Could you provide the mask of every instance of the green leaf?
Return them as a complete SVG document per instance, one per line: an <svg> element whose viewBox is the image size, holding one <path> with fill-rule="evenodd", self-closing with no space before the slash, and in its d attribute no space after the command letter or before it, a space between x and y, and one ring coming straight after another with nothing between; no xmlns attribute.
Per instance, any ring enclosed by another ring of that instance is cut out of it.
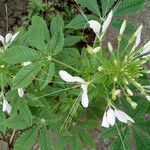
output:
<svg viewBox="0 0 150 150"><path fill-rule="evenodd" d="M36 128L37 127L33 128L27 131L20 136L17 140L14 147L14 150L30 150L32 147L34 143L36 136L37 138L38 133L38 129Z"/></svg>
<svg viewBox="0 0 150 150"><path fill-rule="evenodd" d="M32 19L32 25L36 28L38 28L40 33L41 33L41 37L42 36L44 40L48 42L48 41L50 38L49 32L46 22L43 20L44 19L38 16L33 16Z"/></svg>
<svg viewBox="0 0 150 150"><path fill-rule="evenodd" d="M50 38L49 32L45 21L40 17L38 16L33 16L32 20L32 24L29 28L28 37L28 41L30 45L31 46L36 48L40 50L43 50L45 48L46 44L45 42L48 42Z"/></svg>
<svg viewBox="0 0 150 150"><path fill-rule="evenodd" d="M99 16L101 15L97 1L98 0L76 0L77 4L78 3L82 6L87 8L94 13Z"/></svg>
<svg viewBox="0 0 150 150"><path fill-rule="evenodd" d="M126 29L124 33L125 35L129 35L129 36L133 34L136 30L132 22L128 21L127 22ZM121 26L123 22L123 20L117 19L113 20L112 19L112 23L113 27L117 30L118 33L120 30Z"/></svg>
<svg viewBox="0 0 150 150"><path fill-rule="evenodd" d="M37 63L36 65L34 64L29 65L24 67L20 70L19 71L16 75L13 86L13 89L21 88L26 87L31 83L33 79L40 70L41 68L41 64Z"/></svg>
<svg viewBox="0 0 150 150"><path fill-rule="evenodd" d="M120 138L116 140L111 146L111 150L126 150L124 149L128 150L131 150L131 139L129 129L126 129L122 136L122 140L124 141L121 141L120 137L117 138ZM124 148L123 146L124 143ZM120 131L121 133L121 130Z"/></svg>
<svg viewBox="0 0 150 150"><path fill-rule="evenodd" d="M83 143L89 146L91 147L89 148L95 148L96 146L96 144L94 140L91 136L91 135L86 132L80 131L80 137Z"/></svg>
<svg viewBox="0 0 150 150"><path fill-rule="evenodd" d="M40 74L40 78L39 82L40 86L40 89L42 89L46 86L47 86L50 81L52 80L53 76L55 73L55 67L54 63L50 62L49 61L47 65L46 63L46 65L43 69Z"/></svg>
<svg viewBox="0 0 150 150"><path fill-rule="evenodd" d="M139 11L144 5L145 4L145 0L125 0L123 1L122 1L117 10L115 13L116 16L120 16L125 15Z"/></svg>
<svg viewBox="0 0 150 150"><path fill-rule="evenodd" d="M82 29L87 27L88 23L86 19L85 19L83 15L78 15L74 18L73 18L69 24L67 24L65 28L76 29ZM86 16L88 20L94 19L98 19L97 18L91 15L86 15Z"/></svg>
<svg viewBox="0 0 150 150"><path fill-rule="evenodd" d="M101 0L102 8L103 16L105 16L110 10L116 1L117 0Z"/></svg>
<svg viewBox="0 0 150 150"><path fill-rule="evenodd" d="M73 46L74 45L80 41L80 36L67 36L65 39L65 46Z"/></svg>
<svg viewBox="0 0 150 150"><path fill-rule="evenodd" d="M59 58L57 59L69 65L76 66L80 66L80 64L78 63L80 60L80 54L78 50L79 49L71 48L64 48L63 51L61 51L57 57Z"/></svg>
<svg viewBox="0 0 150 150"><path fill-rule="evenodd" d="M22 100L22 102L20 99L19 104L19 106L20 114L24 120L30 124L31 126L32 124L32 115L26 102Z"/></svg>
<svg viewBox="0 0 150 150"><path fill-rule="evenodd" d="M47 131L46 126L44 126L41 131L39 142L40 150L53 150L54 149L52 145L50 135L48 133L48 129Z"/></svg>
<svg viewBox="0 0 150 150"><path fill-rule="evenodd" d="M15 46L13 47L12 47L8 49L7 50L4 54L3 56L5 61L8 63L12 64L21 63L27 61L31 61L37 59L41 57L41 54L39 52L25 46Z"/></svg>
<svg viewBox="0 0 150 150"><path fill-rule="evenodd" d="M59 135L57 140L56 143L56 149L58 150L62 150L67 146L69 139L69 137L68 136L60 135Z"/></svg>
<svg viewBox="0 0 150 150"><path fill-rule="evenodd" d="M20 115L15 115L15 116L8 118L4 123L7 127L12 129L19 130L24 129L30 126L30 124Z"/></svg>
<svg viewBox="0 0 150 150"><path fill-rule="evenodd" d="M101 133L100 132L100 137L105 139L109 139L109 138L113 137L118 134L117 129L115 127L111 127L107 129L103 129Z"/></svg>
<svg viewBox="0 0 150 150"><path fill-rule="evenodd" d="M47 50L48 54L53 55L57 55L61 50L62 52L62 50L64 46L64 35L61 29L59 29L59 31L54 34L52 38L48 44L48 46Z"/></svg>
<svg viewBox="0 0 150 150"><path fill-rule="evenodd" d="M82 128L87 129L99 128L99 126L97 122L97 121L89 119L85 121L80 123L82 126Z"/></svg>
<svg viewBox="0 0 150 150"><path fill-rule="evenodd" d="M141 131L140 132L139 128L135 129L134 130L134 136L136 144L136 146L137 150L149 150L150 148L150 136L148 135L147 135Z"/></svg>
<svg viewBox="0 0 150 150"><path fill-rule="evenodd" d="M6 119L6 117L4 113L3 111L2 113L2 108L0 106L0 131L4 132L6 129L6 127L4 123Z"/></svg>
<svg viewBox="0 0 150 150"><path fill-rule="evenodd" d="M77 131L73 130L75 131L73 133L71 138L70 136L70 141L69 142L70 146L70 150L82 150L81 145L80 139L78 134Z"/></svg>
<svg viewBox="0 0 150 150"><path fill-rule="evenodd" d="M54 16L51 22L51 34L52 36L56 34L55 33L59 32L60 28L62 30L64 27L64 23L63 19L60 15L56 15L55 18Z"/></svg>

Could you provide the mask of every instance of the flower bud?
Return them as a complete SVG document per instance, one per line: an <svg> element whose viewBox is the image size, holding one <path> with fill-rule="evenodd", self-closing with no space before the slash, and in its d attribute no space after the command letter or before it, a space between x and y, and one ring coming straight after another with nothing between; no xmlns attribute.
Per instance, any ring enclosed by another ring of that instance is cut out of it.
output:
<svg viewBox="0 0 150 150"><path fill-rule="evenodd" d="M98 68L98 71L100 71L100 73L103 69L100 65Z"/></svg>
<svg viewBox="0 0 150 150"><path fill-rule="evenodd" d="M129 95L132 96L133 96L133 92L128 88L126 90Z"/></svg>
<svg viewBox="0 0 150 150"><path fill-rule="evenodd" d="M150 96L148 95L146 95L146 99L150 102Z"/></svg>
<svg viewBox="0 0 150 150"><path fill-rule="evenodd" d="M109 41L108 43L108 48L111 53L113 52L113 47Z"/></svg>
<svg viewBox="0 0 150 150"><path fill-rule="evenodd" d="M137 103L132 101L131 103L130 103L132 108L135 109L136 109L137 105Z"/></svg>
<svg viewBox="0 0 150 150"><path fill-rule="evenodd" d="M122 24L120 29L120 33L118 34L123 35L124 32L126 27L126 20L124 20Z"/></svg>

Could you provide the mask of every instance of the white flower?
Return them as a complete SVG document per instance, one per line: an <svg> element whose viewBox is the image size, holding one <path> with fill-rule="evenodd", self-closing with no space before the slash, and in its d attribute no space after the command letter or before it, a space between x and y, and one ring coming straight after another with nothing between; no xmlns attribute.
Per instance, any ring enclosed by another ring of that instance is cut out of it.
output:
<svg viewBox="0 0 150 150"><path fill-rule="evenodd" d="M21 97L21 99L24 95L24 91L23 88L19 88L18 91L17 89L19 97Z"/></svg>
<svg viewBox="0 0 150 150"><path fill-rule="evenodd" d="M20 65L25 66L32 64L32 62L30 61L26 62L24 62Z"/></svg>
<svg viewBox="0 0 150 150"><path fill-rule="evenodd" d="M113 14L113 10L111 10L108 15L102 26L102 32L105 33L112 19Z"/></svg>
<svg viewBox="0 0 150 150"><path fill-rule="evenodd" d="M101 24L97 21L95 20L91 20L89 21L88 21L90 28L97 34L99 34L101 28Z"/></svg>
<svg viewBox="0 0 150 150"><path fill-rule="evenodd" d="M15 40L19 33L18 31L17 34L16 32L13 36L11 33L6 34L6 35L4 38L1 34L0 37L0 41L3 45L5 48L6 50L7 46L8 48L10 44Z"/></svg>
<svg viewBox="0 0 150 150"><path fill-rule="evenodd" d="M6 98L7 97L3 97L3 106L2 110L3 112L7 112L9 115L11 112L11 106L8 102Z"/></svg>
<svg viewBox="0 0 150 150"><path fill-rule="evenodd" d="M126 27L126 20L124 20L122 24L120 29L120 33L118 34L123 35L124 32Z"/></svg>
<svg viewBox="0 0 150 150"><path fill-rule="evenodd" d="M87 87L88 87L86 83L82 78L75 76L70 75L69 73L63 70L60 70L59 73L60 76L64 81L69 82L76 82L81 85L82 90L83 90L81 98L81 102L82 106L86 108L87 106L88 108L89 101L87 93L88 92Z"/></svg>
<svg viewBox="0 0 150 150"><path fill-rule="evenodd" d="M120 110L115 108L114 110L111 108L110 108L106 111L105 112L103 116L102 123L103 128L104 127L109 128L109 126L114 126L115 122L116 122L116 118L120 121L124 123L128 123L128 121L134 122L134 120L129 116L127 114Z"/></svg>

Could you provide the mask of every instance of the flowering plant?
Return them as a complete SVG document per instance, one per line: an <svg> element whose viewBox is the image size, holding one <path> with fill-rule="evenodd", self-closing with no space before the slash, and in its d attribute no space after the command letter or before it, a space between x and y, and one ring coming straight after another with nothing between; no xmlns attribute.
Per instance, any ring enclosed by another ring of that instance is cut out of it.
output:
<svg viewBox="0 0 150 150"><path fill-rule="evenodd" d="M65 25L61 15L54 16L51 22L50 33L45 21L40 16L33 16L31 25L26 29L20 28L18 32L13 35L9 33L4 37L0 35L0 40L2 44L0 65L1 104L1 118L0 129L3 133L9 128L14 129L12 138L16 132L22 133L15 143L14 150L27 150L31 149L37 139L40 149L54 149L54 144L57 150L61 150L68 146L74 150L82 149L82 144L95 149L96 145L94 140L90 134L90 129L99 129L101 126L104 130L99 134L103 138L112 138L116 140L112 145L111 149L131 149L132 144L131 142L134 137L136 146L140 150L144 144L145 150L149 149L149 121L144 120L144 114L148 111L150 98L149 93L149 80L147 76L150 71L144 66L148 63L150 56L150 42L141 46L141 37L142 25L133 33L128 40L124 34L127 24L126 20L122 22L117 40L117 46L112 45L110 41L107 42L109 46L104 46L104 39L105 35L114 15L124 7L124 2L117 6L107 2L109 7L109 11L105 6L106 3L102 0L102 16L96 0L91 1L77 0L77 3L93 12L97 16L91 15L87 15L80 9L81 15L73 19L69 24ZM67 29L78 29L85 28L91 28L95 35L95 39L93 45L86 45L82 50L78 50L74 45L80 41L80 38L72 35L65 31ZM56 135L57 140L55 145L50 137ZM77 20L83 21L77 25Z"/></svg>

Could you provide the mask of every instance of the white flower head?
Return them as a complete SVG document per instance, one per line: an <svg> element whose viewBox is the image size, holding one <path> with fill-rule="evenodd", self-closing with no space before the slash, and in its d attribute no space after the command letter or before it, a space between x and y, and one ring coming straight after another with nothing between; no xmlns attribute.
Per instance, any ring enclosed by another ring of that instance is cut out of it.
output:
<svg viewBox="0 0 150 150"><path fill-rule="evenodd" d="M66 82L75 82L81 85L82 90L83 90L81 98L81 103L83 107L87 108L88 107L89 101L87 93L88 92L87 88L88 86L86 82L81 78L77 76L73 76L71 75L67 72L63 70L60 70L59 73L60 77Z"/></svg>
<svg viewBox="0 0 150 150"><path fill-rule="evenodd" d="M108 27L109 26L113 16L113 10L111 10L108 15L102 26L102 32L105 33Z"/></svg>
<svg viewBox="0 0 150 150"><path fill-rule="evenodd" d="M3 97L3 106L2 110L3 112L7 112L9 115L11 112L11 106L8 102L6 98L7 97Z"/></svg>
<svg viewBox="0 0 150 150"><path fill-rule="evenodd" d="M20 65L25 66L27 66L33 63L30 61L26 61L28 62L24 62Z"/></svg>
<svg viewBox="0 0 150 150"><path fill-rule="evenodd" d="M21 97L21 99L24 95L24 89L22 88L18 88L20 89L17 89L19 97Z"/></svg>
<svg viewBox="0 0 150 150"><path fill-rule="evenodd" d="M99 33L101 29L101 25L98 21L94 20L89 20L91 21L88 21L90 27L96 34L100 34Z"/></svg>
<svg viewBox="0 0 150 150"><path fill-rule="evenodd" d="M114 126L115 122L116 124L116 119L117 119L122 122L127 124L128 122L129 121L134 123L134 120L129 116L127 114L120 110L115 108L114 110L111 108L109 108L106 112L105 110L102 121L102 126L106 128L109 128L110 126Z"/></svg>
<svg viewBox="0 0 150 150"><path fill-rule="evenodd" d="M6 35L4 38L1 34L0 37L0 41L3 45L5 48L5 49L10 46L11 43L15 40L19 33L18 31L17 34L16 32L13 36L11 33L6 34Z"/></svg>

